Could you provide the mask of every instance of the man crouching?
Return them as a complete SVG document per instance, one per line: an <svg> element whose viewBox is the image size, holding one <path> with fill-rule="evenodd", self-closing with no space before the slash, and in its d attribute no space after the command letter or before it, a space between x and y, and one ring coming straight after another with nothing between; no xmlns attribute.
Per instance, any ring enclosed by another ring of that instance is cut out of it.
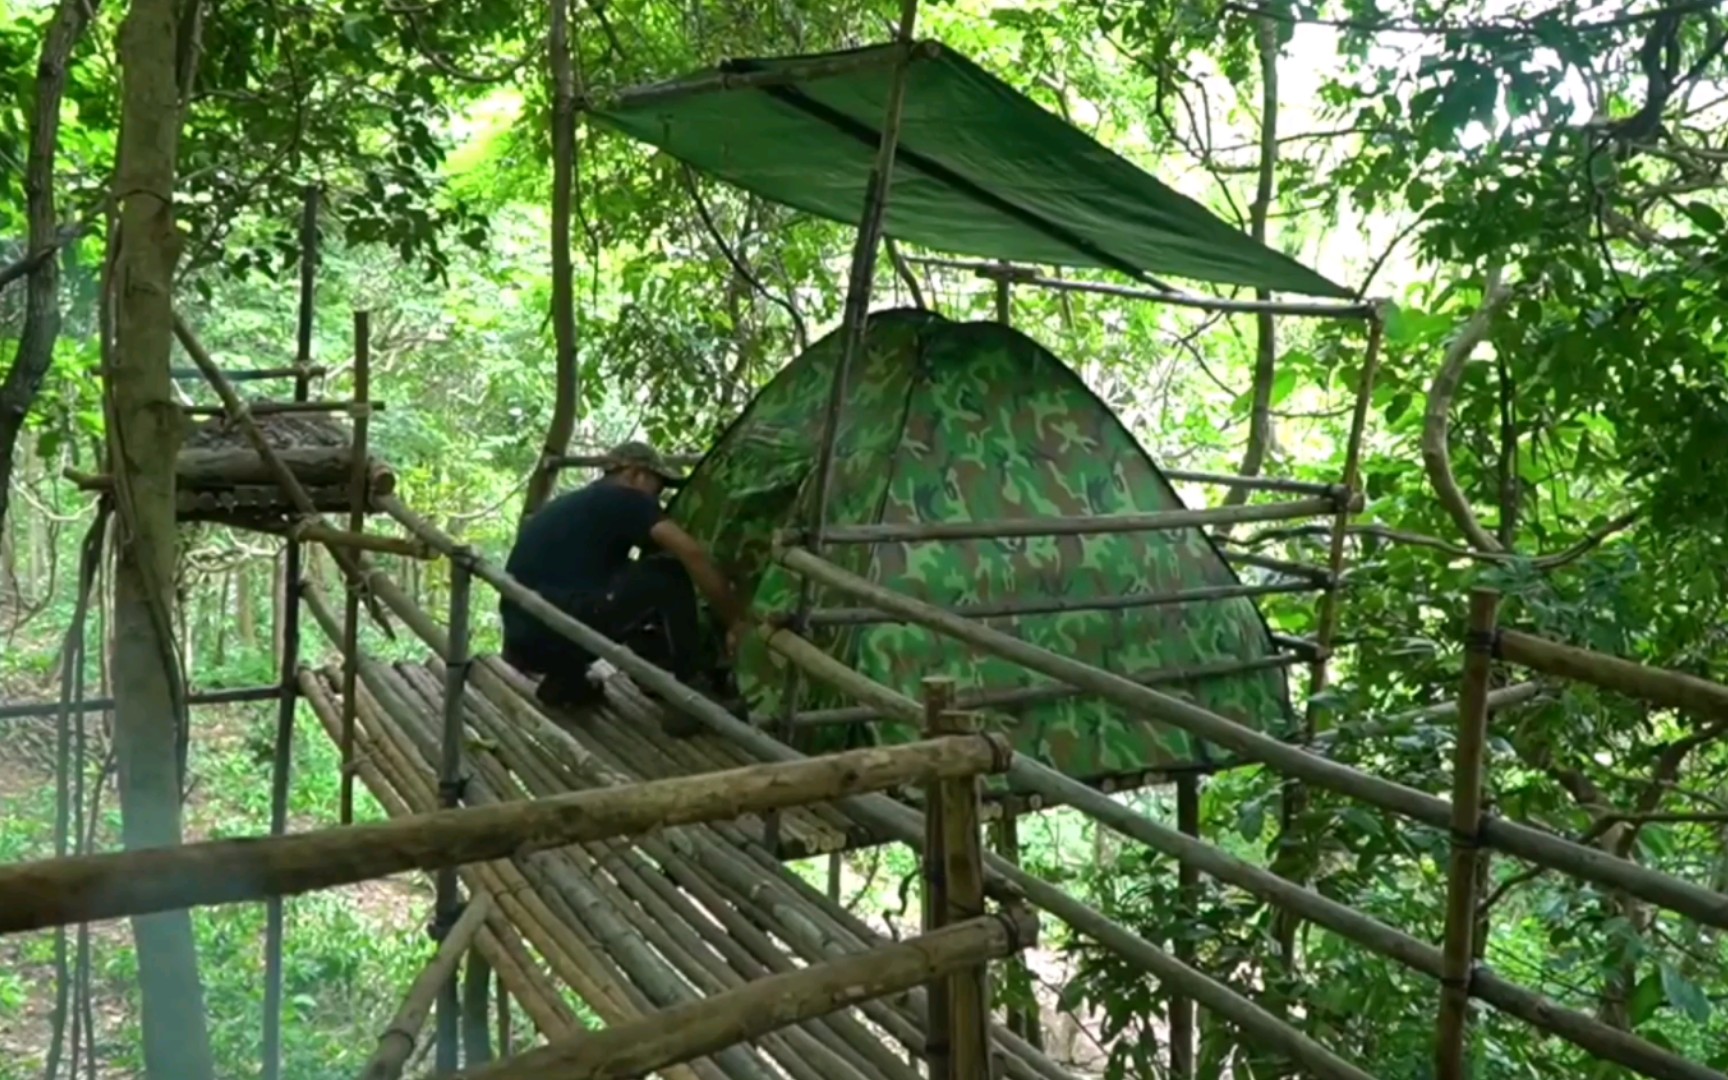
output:
<svg viewBox="0 0 1728 1080"><path fill-rule="evenodd" d="M601 478L553 499L524 523L505 566L513 577L580 622L673 673L681 682L720 698L736 695L729 685L700 685L703 681L731 683L728 675L703 666L703 645L694 582L725 627L724 653L731 660L748 625L748 613L705 548L662 511L661 492L685 482L652 446L634 441L620 444L606 455ZM546 704L577 705L599 700L600 692L586 674L595 657L507 599L501 600L505 661L525 673L544 675L536 696Z"/></svg>

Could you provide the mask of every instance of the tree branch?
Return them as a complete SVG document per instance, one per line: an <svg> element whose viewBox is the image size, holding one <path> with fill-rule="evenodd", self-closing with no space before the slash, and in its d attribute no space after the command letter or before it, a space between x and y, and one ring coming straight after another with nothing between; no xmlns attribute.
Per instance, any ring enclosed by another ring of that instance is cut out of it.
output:
<svg viewBox="0 0 1728 1080"><path fill-rule="evenodd" d="M1486 271L1483 298L1478 310L1467 320L1446 350L1429 392L1421 443L1424 464L1439 501L1472 547L1493 554L1506 550L1480 523L1455 478L1451 464L1448 446L1450 408L1471 355L1487 335L1495 315L1511 296L1512 290L1501 282L1501 266L1496 262Z"/></svg>

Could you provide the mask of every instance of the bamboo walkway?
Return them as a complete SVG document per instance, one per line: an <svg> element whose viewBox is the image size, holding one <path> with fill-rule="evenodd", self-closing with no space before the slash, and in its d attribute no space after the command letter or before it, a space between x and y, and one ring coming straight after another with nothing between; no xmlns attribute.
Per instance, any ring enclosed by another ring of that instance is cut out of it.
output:
<svg viewBox="0 0 1728 1080"><path fill-rule="evenodd" d="M762 822L750 819L674 829L650 837L581 845L461 868L468 893L493 897L477 949L548 1039L573 1033L582 1025L571 1002L578 1000L610 1027L770 975L880 946L885 938L783 866L761 842ZM464 699L466 803L480 805L760 763L720 736L667 737L651 706L622 678L609 683L607 704L555 721L533 697L532 684L494 656L472 663ZM922 989L811 1021L664 1072L671 1080L918 1080L925 1033ZM435 810L444 684L442 664L388 663L360 660L356 741L358 776L392 816ZM818 850L837 849L857 826L830 806L783 812L782 825ZM1070 1080L1070 1074L999 1026L993 1048L1005 1076L1017 1080ZM340 738L340 671L302 669L299 686L332 739Z"/></svg>

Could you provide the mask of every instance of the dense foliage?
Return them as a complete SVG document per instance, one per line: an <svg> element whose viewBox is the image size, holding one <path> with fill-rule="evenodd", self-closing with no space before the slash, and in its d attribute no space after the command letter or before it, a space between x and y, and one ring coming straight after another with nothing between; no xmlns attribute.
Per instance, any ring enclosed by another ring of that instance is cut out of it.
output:
<svg viewBox="0 0 1728 1080"><path fill-rule="evenodd" d="M1368 295L1392 299L1362 465L1369 508L1353 531L1337 682L1315 701L1337 757L1430 791L1448 788L1449 724L1384 728L1371 718L1456 696L1466 589L1480 583L1506 592L1505 620L1601 650L1719 679L1728 677L1722 629L1728 524L1728 358L1724 357L1728 20L1714 3L1080 0L1074 3L953 1L924 9L920 32L943 39L1234 222ZM436 5L235 0L191 5L181 188L183 309L230 369L292 359L299 210L308 184L322 191L315 358L330 369L322 396L350 391L350 309L373 312L374 436L417 506L471 542L501 550L552 411L550 84L545 9L465 0ZM774 370L838 320L850 232L734 192L583 124L577 142L573 236L581 447L640 432L678 450L702 448ZM1359 325L1228 317L1017 289L1011 318L1075 365L1165 464L1336 478L1365 344ZM96 5L69 53L54 168L58 325L42 389L29 397L0 562L1 697L51 694L59 636L68 622L77 537L92 508L59 477L66 466L93 470L103 426L96 336L102 205L117 136L115 37L124 7ZM1728 887L1727 725L1566 688L1496 720L1491 775L1497 809L1719 889ZM1039 830L1028 857L1157 941L1189 935L1205 969L1263 998L1379 1076L1428 1075L1435 987L1326 933L1303 930L1291 965L1270 912L1238 893L1209 887L1190 913L1170 862L1129 848L1106 860L1075 831ZM1728 954L1719 936L1620 896L1494 861L1486 960L1513 978L1642 1035L1728 1069ZM1203 804L1208 835L1423 938L1439 939L1445 837L1318 794L1284 823L1276 778L1246 769L1209 782ZM576 82L584 90L626 85L734 55L817 50L882 38L894 5L622 0L573 7ZM182 589L197 683L267 679L272 546L209 528L185 534ZM25 90L0 103L0 364L27 360L26 203L39 62L52 22L74 5L0 0L0 79ZM1115 1076L1161 1076L1162 1001L1156 984L1074 941L1078 972L1061 1001L1095 1021ZM1624 1075L1486 1012L1479 1076ZM895 259L880 266L876 299L989 318L995 298L986 283ZM368 954L339 972L305 978L301 1069L359 1018L318 987L352 988L389 960ZM257 959L232 946L255 925L201 921L213 1012L238 1012ZM1323 558L1321 530L1277 528L1237 534L1266 553ZM236 769L260 791L268 755L199 748L193 769ZM1275 1069L1209 1024L1206 1053L1256 1077ZM326 934L290 937L291 948L341 950L356 930L331 914ZM1311 601L1268 603L1280 630L1313 632ZM48 850L39 830L0 837L8 858ZM257 1047L223 1040L223 1075L243 1074ZM296 812L329 817L328 791L307 784ZM0 788L9 823L41 799ZM0 1021L26 1007L0 977ZM412 576L410 586L435 607L442 581ZM102 764L101 731L91 730L91 774ZM104 951L123 986L126 949ZM263 719L225 721L263 740ZM257 830L261 806L231 809Z"/></svg>

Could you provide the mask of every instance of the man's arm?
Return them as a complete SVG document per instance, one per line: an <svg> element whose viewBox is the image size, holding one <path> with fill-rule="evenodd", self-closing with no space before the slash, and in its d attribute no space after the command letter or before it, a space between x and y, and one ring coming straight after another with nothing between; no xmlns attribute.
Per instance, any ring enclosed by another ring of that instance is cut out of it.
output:
<svg viewBox="0 0 1728 1080"><path fill-rule="evenodd" d="M660 548L676 557L689 573L693 581L728 627L740 627L749 613L731 588L724 575L702 545L672 520L663 518L651 528L649 535Z"/></svg>

